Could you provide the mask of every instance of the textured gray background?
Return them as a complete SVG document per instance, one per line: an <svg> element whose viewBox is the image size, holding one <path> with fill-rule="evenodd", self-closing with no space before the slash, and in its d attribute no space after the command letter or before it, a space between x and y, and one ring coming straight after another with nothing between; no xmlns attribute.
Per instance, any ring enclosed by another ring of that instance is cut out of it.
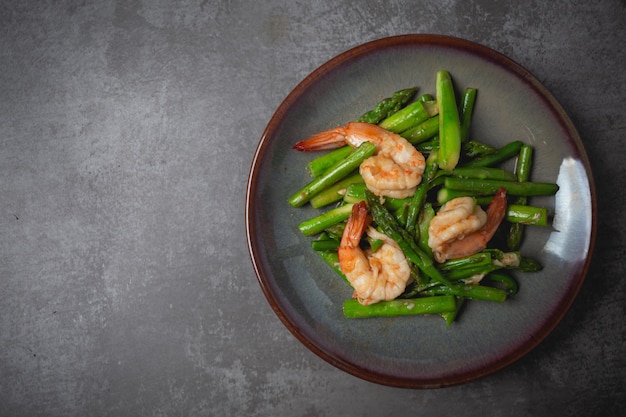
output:
<svg viewBox="0 0 626 417"><path fill-rule="evenodd" d="M145 1L2 1L0 5L0 416L334 416L339 415L376 416L397 414L487 416L611 416L626 408L624 256L626 249L623 187L625 183L626 86L626 3L622 0L490 1L486 0L388 1L295 0ZM493 47L528 68L555 94L578 128L590 157L598 187L599 229L593 264L580 294L564 320L540 346L505 370L469 384L440 390L405 390L375 385L339 371L308 351L284 328L267 303L254 276L247 251L244 226L245 185L253 151L274 109L303 77L330 58L364 41L405 33L437 33L463 37Z"/></svg>

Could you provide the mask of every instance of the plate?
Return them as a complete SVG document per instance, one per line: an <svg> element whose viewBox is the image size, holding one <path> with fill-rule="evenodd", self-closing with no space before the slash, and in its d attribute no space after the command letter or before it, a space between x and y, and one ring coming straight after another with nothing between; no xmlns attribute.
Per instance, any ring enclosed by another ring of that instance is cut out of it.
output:
<svg viewBox="0 0 626 417"><path fill-rule="evenodd" d="M410 388L434 388L461 384L495 372L517 360L539 344L561 320L578 293L589 265L595 237L596 222L595 191L589 162L576 129L553 95L528 71L507 57L487 47L462 39L437 35L402 35L369 42L342 53L322 65L301 81L285 99L270 120L256 149L248 178L245 215L249 251L258 281L272 309L292 334L310 350L334 366L359 378L385 385ZM298 231L297 224L320 213L309 207L293 208L287 203L288 197L310 180L304 168L313 155L292 150L294 143L312 134L353 120L396 90L419 85L419 93L435 93L435 74L438 69L448 69L458 90L470 86L478 89L471 130L472 137L497 147L518 139L535 147L531 181L558 183L560 188L555 197L533 197L532 204L548 207L554 216L552 227L527 227L521 252L540 261L545 267L540 273L515 275L520 285L519 294L504 303L474 301L467 303L459 320L448 327L438 316L362 319L345 319L342 313L342 303L352 292L310 248L310 240Z"/></svg>

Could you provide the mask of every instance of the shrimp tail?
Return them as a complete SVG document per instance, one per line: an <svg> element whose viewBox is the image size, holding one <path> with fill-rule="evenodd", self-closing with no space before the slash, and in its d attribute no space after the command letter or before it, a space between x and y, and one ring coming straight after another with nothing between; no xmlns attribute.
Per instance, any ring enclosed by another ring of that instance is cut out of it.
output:
<svg viewBox="0 0 626 417"><path fill-rule="evenodd" d="M369 222L368 210L365 201L361 201L353 206L351 214L348 220L340 243L341 247L346 247L353 248L359 245L361 239Z"/></svg>
<svg viewBox="0 0 626 417"><path fill-rule="evenodd" d="M499 188L487 209L487 220L482 230L487 242L492 238L505 216L507 203L506 196L506 192L505 188Z"/></svg>
<svg viewBox="0 0 626 417"><path fill-rule="evenodd" d="M299 151L315 151L330 150L340 148L346 144L346 132L345 127L338 127L325 131L316 133L308 138L298 142L292 148Z"/></svg>

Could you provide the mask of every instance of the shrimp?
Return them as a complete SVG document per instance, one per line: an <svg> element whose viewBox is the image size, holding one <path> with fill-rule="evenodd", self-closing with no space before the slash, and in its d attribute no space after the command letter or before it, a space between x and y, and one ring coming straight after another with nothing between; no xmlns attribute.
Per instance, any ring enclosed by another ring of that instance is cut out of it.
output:
<svg viewBox="0 0 626 417"><path fill-rule="evenodd" d="M506 209L506 191L502 187L494 197L488 208L486 213L475 202L472 197L461 197L451 200L442 206L440 210L430 223L428 231L429 235L428 246L432 248L435 259L439 262L443 262L448 259L453 259L471 255L484 250L498 228L505 215Z"/></svg>
<svg viewBox="0 0 626 417"><path fill-rule="evenodd" d="M413 195L422 178L425 167L425 158L412 144L398 134L393 133L373 124L357 122L351 122L346 125L315 134L308 138L295 144L293 148L302 151L310 151L334 149L347 144L353 147L357 147L364 142L369 142L377 146L375 155L363 161L359 169L367 187L374 195L398 198L405 198Z"/></svg>
<svg viewBox="0 0 626 417"><path fill-rule="evenodd" d="M354 288L354 296L363 305L373 304L385 300L391 300L396 298L404 291L411 276L411 271L407 260L397 243L387 236L369 225L370 218L367 212L366 205L363 201L354 205L341 240L338 252L340 269ZM360 241L367 228L367 235L375 239L381 239L384 243L376 252L360 249Z"/></svg>

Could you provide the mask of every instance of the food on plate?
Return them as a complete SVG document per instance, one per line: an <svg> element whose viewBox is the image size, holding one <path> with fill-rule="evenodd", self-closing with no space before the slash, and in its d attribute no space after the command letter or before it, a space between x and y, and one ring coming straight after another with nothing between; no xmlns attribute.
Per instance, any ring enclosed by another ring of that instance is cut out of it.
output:
<svg viewBox="0 0 626 417"><path fill-rule="evenodd" d="M552 196L558 192L558 184L531 182L533 147L515 139L499 149L471 138L471 118L476 105L477 88L466 88L458 101L450 72L441 70L436 73L436 99L428 93L416 97L417 87L403 89L382 100L357 120L314 134L296 143L293 149L304 152L321 152L307 164L307 172L314 178L290 197L288 202L295 208L309 204L322 212L298 224L304 236L317 237L310 243L313 249L352 289L354 297L345 301L343 308L345 317L354 318L424 314L439 314L450 324L455 321L466 299L502 302L518 292L516 273L539 271L543 266L520 252L524 228L530 226L546 227L551 223L547 208L529 205L532 196ZM503 169L502 164L516 157L515 170Z"/></svg>

